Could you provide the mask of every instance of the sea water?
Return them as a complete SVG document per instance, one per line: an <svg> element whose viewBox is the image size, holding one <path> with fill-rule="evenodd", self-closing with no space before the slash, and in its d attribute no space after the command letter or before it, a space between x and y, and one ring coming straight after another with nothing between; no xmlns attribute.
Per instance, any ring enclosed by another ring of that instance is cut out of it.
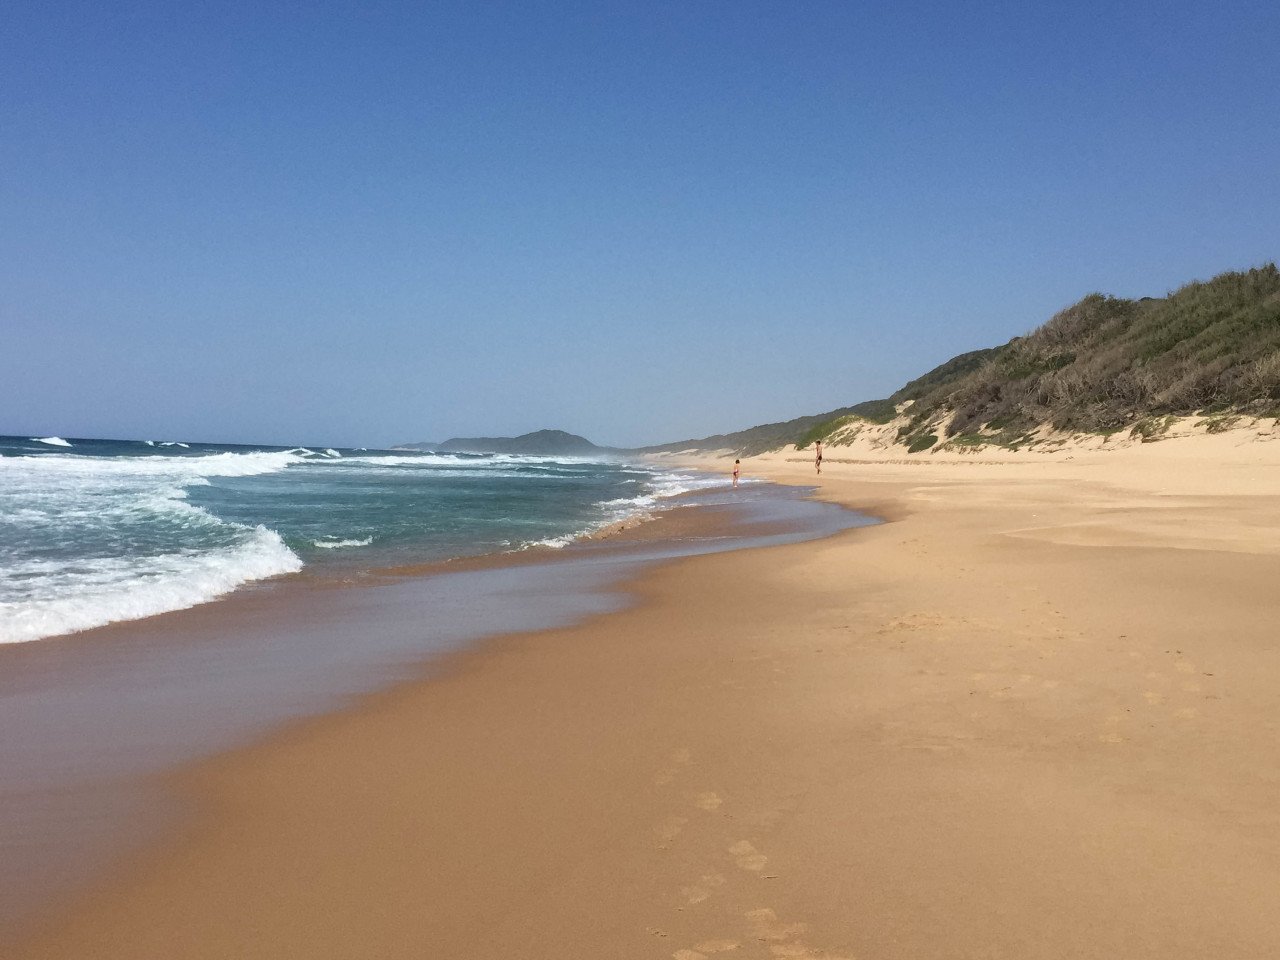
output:
<svg viewBox="0 0 1280 960"><path fill-rule="evenodd" d="M166 440L119 441L48 437L0 437L0 643L31 641L194 606L258 581L299 572L352 572L545 546L558 547L635 513L652 509L661 498L723 481L621 460L301 447L222 445Z"/></svg>

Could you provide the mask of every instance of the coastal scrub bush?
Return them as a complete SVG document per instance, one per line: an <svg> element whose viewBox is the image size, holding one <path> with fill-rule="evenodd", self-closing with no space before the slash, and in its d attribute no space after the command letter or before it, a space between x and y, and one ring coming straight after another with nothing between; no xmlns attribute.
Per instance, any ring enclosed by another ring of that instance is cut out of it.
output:
<svg viewBox="0 0 1280 960"><path fill-rule="evenodd" d="M795 443L796 449L802 449L817 441L825 441L831 434L854 418L850 416L834 418L815 425L798 438Z"/></svg>
<svg viewBox="0 0 1280 960"><path fill-rule="evenodd" d="M1140 438L1143 443L1154 442L1162 438L1176 418L1172 416L1167 416L1162 418L1145 418L1137 422L1131 430L1131 436Z"/></svg>
<svg viewBox="0 0 1280 960"><path fill-rule="evenodd" d="M1242 388L1245 392L1258 398L1276 399L1280 400L1280 349L1253 362L1244 369L1241 374Z"/></svg>
<svg viewBox="0 0 1280 960"><path fill-rule="evenodd" d="M918 436L913 439L908 446L907 453L916 453L930 448L936 444L938 440L938 435L930 433Z"/></svg>
<svg viewBox="0 0 1280 960"><path fill-rule="evenodd" d="M796 418L786 421L761 425L737 432L681 441L637 449L638 453L680 452L690 450L732 450L741 456L750 456L782 448L789 444L797 444L810 430L850 417L857 417L879 423L888 423L895 415L894 405L887 400L872 400L820 414Z"/></svg>
<svg viewBox="0 0 1280 960"><path fill-rule="evenodd" d="M1214 434L1225 432L1233 428L1242 418L1238 415L1222 415L1207 418L1198 424L1204 426L1207 433Z"/></svg>
<svg viewBox="0 0 1280 960"><path fill-rule="evenodd" d="M918 395L904 439L945 413L952 414L945 432L952 437L998 428L1026 431L1046 422L1061 430L1104 433L1129 427L1143 420L1210 410L1260 412L1280 401L1280 269L1273 263L1245 271L1224 273L1208 281L1190 283L1162 298L1125 299L1091 293L1026 336L1014 338L1002 348L963 355L908 385ZM891 399L905 397L906 387Z"/></svg>
<svg viewBox="0 0 1280 960"><path fill-rule="evenodd" d="M893 421L902 407L896 440L911 445L933 431L950 438L979 435L1007 446L1036 442L1027 435L1046 423L1061 431L1108 435L1168 416L1235 412L1253 417L1274 416L1280 409L1280 268L1270 263L1244 271L1223 273L1207 281L1190 283L1163 296L1133 300L1093 293L1061 311L1037 329L1004 345L960 354L914 380L888 398L732 433L644 448L640 452L732 449L745 456L793 444L802 447L829 436L839 443L846 435L834 436L842 418L855 417L881 424Z"/></svg>
<svg viewBox="0 0 1280 960"><path fill-rule="evenodd" d="M979 369L993 357L1005 349L1004 346L971 351L952 358L920 377L909 382L891 396L887 402L891 406L911 401L917 401L943 390Z"/></svg>
<svg viewBox="0 0 1280 960"><path fill-rule="evenodd" d="M897 411L895 403L888 399L867 401L855 405L848 411L854 416L878 424L887 424L897 416Z"/></svg>

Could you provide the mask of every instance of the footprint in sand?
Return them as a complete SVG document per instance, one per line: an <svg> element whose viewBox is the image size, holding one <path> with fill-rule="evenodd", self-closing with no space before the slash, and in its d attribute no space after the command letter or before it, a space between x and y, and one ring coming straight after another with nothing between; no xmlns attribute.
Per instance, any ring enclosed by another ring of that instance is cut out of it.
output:
<svg viewBox="0 0 1280 960"><path fill-rule="evenodd" d="M780 960L854 960L849 956L831 954L825 951L811 948L801 941L791 943L775 944L770 947L770 954Z"/></svg>
<svg viewBox="0 0 1280 960"><path fill-rule="evenodd" d="M759 940L777 942L796 938L807 931L807 924L801 922L783 923L772 908L760 908L747 912L745 916L752 936Z"/></svg>
<svg viewBox="0 0 1280 960"><path fill-rule="evenodd" d="M653 781L655 785L661 786L671 783L679 772L678 767L670 767L659 770L654 776ZM689 748L680 748L672 752L671 761L678 765L684 765L690 762L691 754Z"/></svg>
<svg viewBox="0 0 1280 960"><path fill-rule="evenodd" d="M738 941L729 939L711 939L695 945L695 949L701 952L711 954L729 951L737 949L740 945Z"/></svg>
<svg viewBox="0 0 1280 960"><path fill-rule="evenodd" d="M718 953L736 950L740 945L738 941L724 939L720 940L709 940L698 944L692 949L684 949L676 951L673 955L674 960L707 960L708 956Z"/></svg>
<svg viewBox="0 0 1280 960"><path fill-rule="evenodd" d="M654 832L663 844L669 843L678 836L687 822L688 818L677 816L672 816L667 818L654 828Z"/></svg>
<svg viewBox="0 0 1280 960"><path fill-rule="evenodd" d="M726 881L723 875L717 873L700 876L698 883L680 888L680 895L685 898L686 902L691 905L705 901L720 887L724 885Z"/></svg>
<svg viewBox="0 0 1280 960"><path fill-rule="evenodd" d="M1146 691L1143 695L1145 700L1148 704L1153 706L1162 704L1166 700L1164 696L1154 691Z"/></svg>
<svg viewBox="0 0 1280 960"><path fill-rule="evenodd" d="M693 949L681 949L672 954L674 960L707 960L708 956L718 953L735 950L740 946L738 941L722 939L720 940L710 940L697 944Z"/></svg>
<svg viewBox="0 0 1280 960"><path fill-rule="evenodd" d="M738 867L745 870L757 872L763 870L768 860L767 856L763 855L748 840L742 840L729 847L728 852L733 856Z"/></svg>
<svg viewBox="0 0 1280 960"><path fill-rule="evenodd" d="M715 811L722 805L723 801L715 792L707 791L696 794L694 800L696 806L705 811Z"/></svg>

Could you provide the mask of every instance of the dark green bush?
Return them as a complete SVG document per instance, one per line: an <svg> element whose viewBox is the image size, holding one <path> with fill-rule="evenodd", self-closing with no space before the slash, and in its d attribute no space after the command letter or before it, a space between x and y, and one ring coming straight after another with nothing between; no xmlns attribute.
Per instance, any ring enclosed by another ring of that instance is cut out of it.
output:
<svg viewBox="0 0 1280 960"><path fill-rule="evenodd" d="M939 437L935 434L926 434L915 437L910 443L908 447L908 453L916 453L930 448L936 444Z"/></svg>

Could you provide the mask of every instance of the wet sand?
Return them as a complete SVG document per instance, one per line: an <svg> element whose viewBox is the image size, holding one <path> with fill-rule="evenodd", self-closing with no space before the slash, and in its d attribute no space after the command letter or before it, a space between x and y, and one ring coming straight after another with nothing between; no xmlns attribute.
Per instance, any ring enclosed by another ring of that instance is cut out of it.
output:
<svg viewBox="0 0 1280 960"><path fill-rule="evenodd" d="M182 772L170 786L196 813L164 844L139 854L5 955L17 958L331 957L550 958L1259 958L1280 955L1280 664L1274 589L1280 575L1280 444L1216 439L1106 454L885 462L828 450L821 496L878 510L891 522L812 542L676 560L648 570L632 585L633 605L568 628L508 638L451 658L446 671ZM747 461L746 473L810 483L814 469L802 456Z"/></svg>
<svg viewBox="0 0 1280 960"><path fill-rule="evenodd" d="M39 912L51 910L75 888L91 883L109 861L149 842L181 821L186 808L162 783L174 768L253 741L296 719L350 707L366 694L442 670L449 654L491 636L561 626L623 607L629 602L622 585L644 567L673 557L821 536L867 519L805 498L797 488L757 484L732 496L714 490L675 499L661 514L560 550L536 549L407 569L309 573L258 584L213 604L29 644L0 646L0 914L0 946Z"/></svg>

